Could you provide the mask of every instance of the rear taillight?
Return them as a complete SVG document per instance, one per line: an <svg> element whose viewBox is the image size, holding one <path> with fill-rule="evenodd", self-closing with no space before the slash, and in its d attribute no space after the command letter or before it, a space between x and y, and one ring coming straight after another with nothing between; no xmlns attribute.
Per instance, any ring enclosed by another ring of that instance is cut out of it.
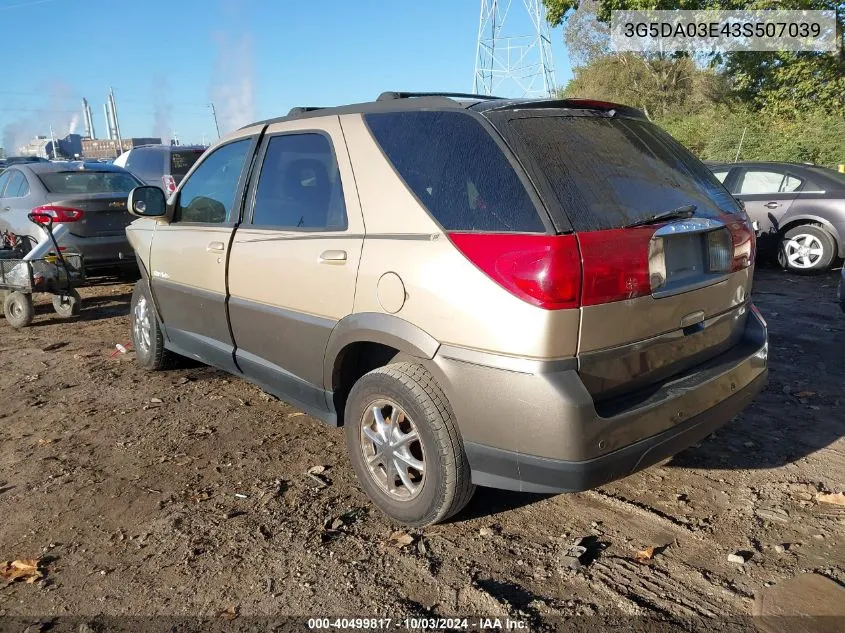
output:
<svg viewBox="0 0 845 633"><path fill-rule="evenodd" d="M713 273L726 273L731 272L733 267L734 251L732 233L728 230L724 228L706 233L708 261L708 272Z"/></svg>
<svg viewBox="0 0 845 633"><path fill-rule="evenodd" d="M164 187L168 194L176 191L177 185L175 180L172 175L163 175L162 178L162 182Z"/></svg>
<svg viewBox="0 0 845 633"><path fill-rule="evenodd" d="M35 220L43 224L48 223L48 216L55 223L67 223L79 221L84 216L84 211L80 209L70 207L51 205L45 205L33 208L31 212Z"/></svg>
<svg viewBox="0 0 845 633"><path fill-rule="evenodd" d="M581 279L581 266L577 241L574 235L553 236L541 235L506 234L453 233L448 236L458 249L481 270L502 287L524 301L545 309L553 310L579 307Z"/></svg>
<svg viewBox="0 0 845 633"><path fill-rule="evenodd" d="M733 248L731 272L736 272L750 266L754 261L756 253L756 236L750 222L739 220L733 220L728 224L728 228L731 233Z"/></svg>
<svg viewBox="0 0 845 633"><path fill-rule="evenodd" d="M578 238L583 264L583 286L581 304L587 306L613 302L648 295L652 292L649 261L650 243L656 229L652 226L578 233Z"/></svg>

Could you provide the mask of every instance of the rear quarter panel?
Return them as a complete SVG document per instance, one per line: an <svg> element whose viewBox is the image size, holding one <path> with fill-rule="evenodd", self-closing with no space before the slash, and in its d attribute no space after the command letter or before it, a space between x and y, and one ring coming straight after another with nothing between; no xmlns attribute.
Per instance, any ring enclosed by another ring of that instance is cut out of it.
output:
<svg viewBox="0 0 845 633"><path fill-rule="evenodd" d="M354 306L354 312L386 312L379 298L379 282L386 273L395 273L403 282L406 301L394 315L414 324L441 343L507 355L540 359L572 357L576 351L579 317L579 310L546 311L531 305L513 296L490 279L462 255L424 209L391 166L371 136L360 115L343 115L341 121L355 173L366 230Z"/></svg>

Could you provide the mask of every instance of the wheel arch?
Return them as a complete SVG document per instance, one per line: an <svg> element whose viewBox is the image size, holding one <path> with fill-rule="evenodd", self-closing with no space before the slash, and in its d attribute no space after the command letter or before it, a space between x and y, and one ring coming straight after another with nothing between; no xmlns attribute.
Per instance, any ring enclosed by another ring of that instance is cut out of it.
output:
<svg viewBox="0 0 845 633"><path fill-rule="evenodd" d="M836 226L830 221L817 215L802 214L787 217L778 227L778 232L781 236L791 229L798 226L812 224L819 225L829 233L834 240L834 247L840 255L843 247L845 247L845 241Z"/></svg>
<svg viewBox="0 0 845 633"><path fill-rule="evenodd" d="M337 323L330 336L324 356L324 383L326 391L332 394L334 408L338 416L338 425L342 424L346 398L354 382L364 374L389 363L399 356L422 360L433 358L440 346L439 342L429 334L413 324L396 316L380 313L358 313L346 317Z"/></svg>

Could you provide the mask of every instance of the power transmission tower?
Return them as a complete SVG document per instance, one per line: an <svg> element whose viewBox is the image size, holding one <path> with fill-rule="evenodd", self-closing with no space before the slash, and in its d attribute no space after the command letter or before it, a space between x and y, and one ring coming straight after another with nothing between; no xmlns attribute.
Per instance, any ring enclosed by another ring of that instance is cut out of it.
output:
<svg viewBox="0 0 845 633"><path fill-rule="evenodd" d="M542 0L481 0L473 92L480 94L515 97L544 97L552 95L556 87L549 26Z"/></svg>

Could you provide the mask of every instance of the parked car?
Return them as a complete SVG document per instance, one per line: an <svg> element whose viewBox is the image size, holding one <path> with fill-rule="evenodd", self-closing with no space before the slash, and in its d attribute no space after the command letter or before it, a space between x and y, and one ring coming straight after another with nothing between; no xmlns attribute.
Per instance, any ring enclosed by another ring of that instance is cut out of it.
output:
<svg viewBox="0 0 845 633"><path fill-rule="evenodd" d="M776 252L780 263L786 269L803 272L816 272L826 270L839 257L845 257L845 175L824 167L802 164L767 162L744 162L725 164L714 163L709 165L718 179L743 203L750 217L759 224L761 252Z"/></svg>
<svg viewBox="0 0 845 633"><path fill-rule="evenodd" d="M87 270L129 268L135 267L136 263L125 232L126 227L133 218L126 211L127 194L142 183L123 168L95 163L52 163L46 162L14 164L0 175L0 231L7 231L24 238L26 251L39 240L39 229L29 220L28 215L33 212L52 216L55 222L68 224L70 229L61 243L68 249L82 253Z"/></svg>
<svg viewBox="0 0 845 633"><path fill-rule="evenodd" d="M839 301L842 311L845 312L845 267L842 268L840 280L837 291L837 297Z"/></svg>
<svg viewBox="0 0 845 633"><path fill-rule="evenodd" d="M126 229L143 273L132 297L130 323L137 360L146 370L162 369L174 353L191 357L244 378L331 425L344 425L350 458L363 490L394 520L418 526L442 520L463 508L477 485L544 493L584 490L627 475L700 441L743 409L764 386L767 376L767 330L750 297L755 239L746 214L706 167L636 110L614 104L576 100L533 101L386 93L375 102L328 109L306 108L235 131L207 151L168 201L158 187L137 187L129 196L130 211L140 217Z"/></svg>
<svg viewBox="0 0 845 633"><path fill-rule="evenodd" d="M13 156L0 159L0 174L12 164L22 164L38 162L49 162L48 160L40 157L28 156Z"/></svg>
<svg viewBox="0 0 845 633"><path fill-rule="evenodd" d="M184 176L207 148L199 146L145 145L130 149L114 159L113 164L123 167L147 184L161 187L167 195L175 191Z"/></svg>

